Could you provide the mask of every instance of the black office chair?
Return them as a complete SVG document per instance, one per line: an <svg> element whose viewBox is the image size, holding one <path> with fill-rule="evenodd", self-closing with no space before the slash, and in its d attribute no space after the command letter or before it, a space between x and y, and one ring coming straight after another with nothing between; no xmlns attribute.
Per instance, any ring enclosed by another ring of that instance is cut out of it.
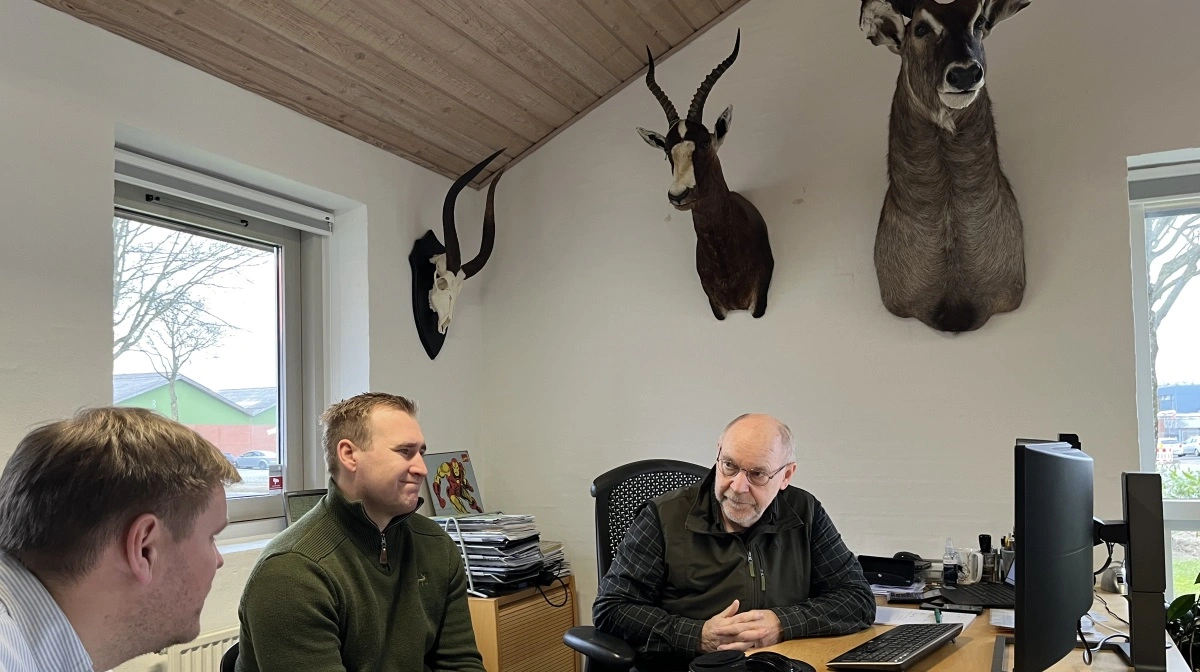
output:
<svg viewBox="0 0 1200 672"><path fill-rule="evenodd" d="M239 649L239 645L236 641L223 655L220 662L220 672L234 672L235 670Z"/></svg>
<svg viewBox="0 0 1200 672"><path fill-rule="evenodd" d="M598 577L602 577L607 573L616 551L632 522L636 511L643 503L669 491L694 484L706 476L711 468L674 460L658 459L634 462L611 470L597 477L591 486L591 494L595 499L595 518ZM634 664L635 651L628 643L618 637L599 632L592 625L570 628L564 636L564 642L571 648L583 654L587 662L585 668L586 672L627 672Z"/></svg>

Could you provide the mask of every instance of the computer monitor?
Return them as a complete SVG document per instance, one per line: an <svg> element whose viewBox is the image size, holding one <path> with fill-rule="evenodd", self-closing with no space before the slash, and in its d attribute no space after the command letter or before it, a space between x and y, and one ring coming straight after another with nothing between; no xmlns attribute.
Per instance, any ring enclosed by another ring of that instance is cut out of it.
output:
<svg viewBox="0 0 1200 672"><path fill-rule="evenodd" d="M1105 648L1117 649L1138 672L1165 670L1165 563L1161 479L1156 473L1126 473L1122 475L1123 521L1103 521L1093 518L1093 462L1073 435L1060 435L1060 442L1019 439L1015 447L1015 573L1016 593L1015 638L998 638L993 668L999 670L1007 643L1015 643L1014 672L1042 671L1059 661L1076 647L1080 620L1092 606L1094 582L1092 547L1105 542L1124 546L1129 596L1130 643L1108 643Z"/></svg>
<svg viewBox="0 0 1200 672"><path fill-rule="evenodd" d="M310 489L312 490L293 491L285 494L285 515L286 525L290 526L315 506L326 493L326 489Z"/></svg>
<svg viewBox="0 0 1200 672"><path fill-rule="evenodd" d="M1023 441L1016 443L1015 464L1015 556L1016 574L1015 655L1014 672L1028 672L1045 670L1063 658L1075 647L1080 620L1089 610L1093 601L1093 462L1090 456L1066 442Z"/></svg>

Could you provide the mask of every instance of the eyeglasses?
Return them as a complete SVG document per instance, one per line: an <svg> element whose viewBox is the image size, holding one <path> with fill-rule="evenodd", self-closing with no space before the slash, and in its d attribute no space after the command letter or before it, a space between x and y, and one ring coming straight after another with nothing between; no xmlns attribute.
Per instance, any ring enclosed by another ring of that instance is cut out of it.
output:
<svg viewBox="0 0 1200 672"><path fill-rule="evenodd" d="M762 486L766 484L785 468L794 463L789 461L773 472L769 472L759 469L744 469L728 458L718 457L717 464L722 474L727 477L731 478L735 478L739 472L745 472L750 483L757 486Z"/></svg>

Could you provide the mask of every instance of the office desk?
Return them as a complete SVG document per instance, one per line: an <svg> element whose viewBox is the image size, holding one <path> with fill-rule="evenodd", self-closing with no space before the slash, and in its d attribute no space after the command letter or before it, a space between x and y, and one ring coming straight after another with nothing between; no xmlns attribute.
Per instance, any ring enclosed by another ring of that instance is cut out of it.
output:
<svg viewBox="0 0 1200 672"><path fill-rule="evenodd" d="M991 670L996 635L1013 634L991 626L987 609L975 618L954 643L945 645L910 668L910 672L987 672ZM825 663L861 643L894 627L877 625L862 632L839 637L804 639L788 641L766 648L809 663L819 671L828 671ZM1097 652L1090 667L1083 663L1081 648L1077 648L1050 669L1055 672L1126 672L1130 669L1118 653L1109 651ZM1179 651L1173 645L1167 652L1168 672L1190 672ZM1104 598L1115 613L1127 618L1125 599L1118 595L1105 593ZM1106 624L1127 632L1127 627L1110 616ZM1011 670L1013 649L1010 645L1005 661L1005 670ZM1096 600L1092 610L1107 615L1101 602ZM909 606L905 605L887 605L883 598L876 598L880 606ZM1097 635L1112 634L1103 628L1097 628Z"/></svg>

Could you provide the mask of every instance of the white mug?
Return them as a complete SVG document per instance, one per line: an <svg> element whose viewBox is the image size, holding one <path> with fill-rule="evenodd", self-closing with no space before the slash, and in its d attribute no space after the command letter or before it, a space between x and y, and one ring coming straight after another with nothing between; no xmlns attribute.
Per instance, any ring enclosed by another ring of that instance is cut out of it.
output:
<svg viewBox="0 0 1200 672"><path fill-rule="evenodd" d="M983 557L981 552L977 550L969 548L957 548L956 552L959 568L958 582L962 584L972 584L981 581L983 570Z"/></svg>

